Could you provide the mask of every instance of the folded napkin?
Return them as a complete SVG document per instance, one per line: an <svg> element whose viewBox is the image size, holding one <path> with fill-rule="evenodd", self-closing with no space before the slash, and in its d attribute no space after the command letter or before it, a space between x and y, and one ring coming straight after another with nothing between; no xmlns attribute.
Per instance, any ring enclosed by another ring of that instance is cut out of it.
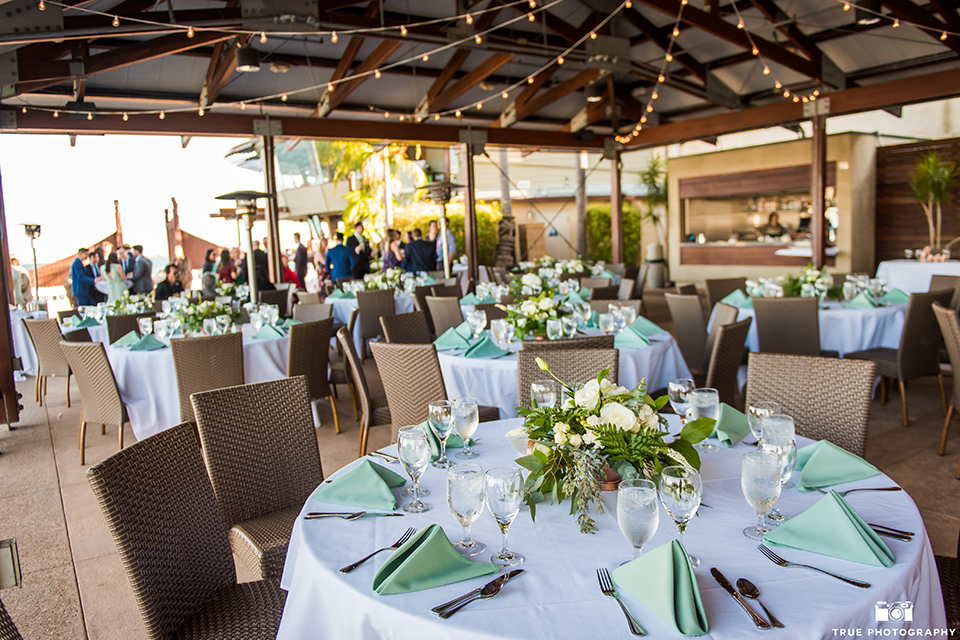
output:
<svg viewBox="0 0 960 640"><path fill-rule="evenodd" d="M568 293L565 299L568 303L569 302L577 304L581 304L585 301L579 294L578 292L572 291Z"/></svg>
<svg viewBox="0 0 960 640"><path fill-rule="evenodd" d="M355 298L355 294L353 292L349 292L340 290L336 290L327 296L330 299L350 299Z"/></svg>
<svg viewBox="0 0 960 640"><path fill-rule="evenodd" d="M749 422L746 415L726 403L721 403L715 429L715 433L721 442L728 447L734 446L750 432Z"/></svg>
<svg viewBox="0 0 960 640"><path fill-rule="evenodd" d="M650 342L647 337L632 326L625 326L621 332L615 338L615 348L640 348L649 346Z"/></svg>
<svg viewBox="0 0 960 640"><path fill-rule="evenodd" d="M77 327L82 321L82 320L79 315L75 314L74 315L68 318L69 322L68 324L71 326Z"/></svg>
<svg viewBox="0 0 960 640"><path fill-rule="evenodd" d="M282 337L285 335L282 331L271 325L264 325L254 337L258 339L273 339Z"/></svg>
<svg viewBox="0 0 960 640"><path fill-rule="evenodd" d="M382 466L364 459L361 463L330 482L323 483L312 495L312 499L324 502L368 509L393 510L397 508L397 501L391 489L400 487L407 483L405 479Z"/></svg>
<svg viewBox="0 0 960 640"><path fill-rule="evenodd" d="M863 291L846 304L846 308L865 309L877 308L878 304L869 293Z"/></svg>
<svg viewBox="0 0 960 640"><path fill-rule="evenodd" d="M427 434L431 447L431 460L435 460L439 456L440 448L440 441L429 425L429 421L425 421L417 425L417 430L422 431ZM464 444L463 439L456 432L452 430L447 439L446 449L463 448Z"/></svg>
<svg viewBox="0 0 960 640"><path fill-rule="evenodd" d="M78 322L75 320L72 324L73 327L80 328L100 326L100 323L93 318L88 317ZM73 317L76 318L76 316Z"/></svg>
<svg viewBox="0 0 960 640"><path fill-rule="evenodd" d="M635 598L684 636L701 636L708 632L708 622L690 559L682 543L676 540L649 551L612 571L612 579L618 587Z"/></svg>
<svg viewBox="0 0 960 640"><path fill-rule="evenodd" d="M131 346L131 351L150 351L165 348L166 345L152 334L148 334L141 338L136 343Z"/></svg>
<svg viewBox="0 0 960 640"><path fill-rule="evenodd" d="M590 320L584 325L588 328L599 328L599 313L594 309L591 314Z"/></svg>
<svg viewBox="0 0 960 640"><path fill-rule="evenodd" d="M665 330L649 320L642 316L638 316L631 326L635 330L643 336L650 336L662 333L665 333Z"/></svg>
<svg viewBox="0 0 960 640"><path fill-rule="evenodd" d="M424 285L432 285L436 284L436 280L431 276L430 275L426 275L424 281Z"/></svg>
<svg viewBox="0 0 960 640"><path fill-rule="evenodd" d="M493 563L472 561L460 554L451 544L440 525L432 524L421 530L391 555L375 574L372 587L375 592L382 595L404 593L428 589L498 572L499 568Z"/></svg>
<svg viewBox="0 0 960 640"><path fill-rule="evenodd" d="M132 346L136 344L140 339L139 335L134 329L114 342L112 346Z"/></svg>
<svg viewBox="0 0 960 640"><path fill-rule="evenodd" d="M289 318L285 319L281 325L284 329L288 329L292 326L302 324L302 321L297 320Z"/></svg>
<svg viewBox="0 0 960 640"><path fill-rule="evenodd" d="M469 341L454 328L450 328L435 340L434 344L438 350L455 349L467 347L469 345Z"/></svg>
<svg viewBox="0 0 960 640"><path fill-rule="evenodd" d="M905 304L909 302L909 295L898 288L894 288L883 295L880 300L885 303L898 303Z"/></svg>
<svg viewBox="0 0 960 640"><path fill-rule="evenodd" d="M471 293L466 294L468 295L463 296L460 300L460 305L475 305L480 304L480 301L475 294Z"/></svg>
<svg viewBox="0 0 960 640"><path fill-rule="evenodd" d="M479 340L465 350L464 356L468 358L484 358L504 355L509 352L498 347L494 341L490 339L487 335L483 335Z"/></svg>
<svg viewBox="0 0 960 640"><path fill-rule="evenodd" d="M742 307L752 306L752 302L745 292L739 289L737 289L721 299L721 302L738 307Z"/></svg>
<svg viewBox="0 0 960 640"><path fill-rule="evenodd" d="M764 541L772 545L814 552L833 557L874 566L892 567L895 563L895 558L888 547L837 491L832 491L807 510L785 522L764 536Z"/></svg>
<svg viewBox="0 0 960 640"><path fill-rule="evenodd" d="M480 300L478 304L494 304L497 302L491 294L487 294L482 300Z"/></svg>
<svg viewBox="0 0 960 640"><path fill-rule="evenodd" d="M879 474L878 469L860 457L841 448L826 440L821 440L798 450L795 471L800 473L798 485L801 491L808 491L863 479Z"/></svg>
<svg viewBox="0 0 960 640"><path fill-rule="evenodd" d="M614 278L618 275L613 272L607 269L603 269L597 277L610 278Z"/></svg>
<svg viewBox="0 0 960 640"><path fill-rule="evenodd" d="M464 321L461 324L454 328L457 333L464 338L468 340L473 337L473 330L468 322Z"/></svg>

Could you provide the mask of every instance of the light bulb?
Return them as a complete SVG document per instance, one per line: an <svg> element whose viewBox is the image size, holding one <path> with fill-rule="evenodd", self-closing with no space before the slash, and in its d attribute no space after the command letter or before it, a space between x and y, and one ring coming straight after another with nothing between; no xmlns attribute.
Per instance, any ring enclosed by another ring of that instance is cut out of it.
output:
<svg viewBox="0 0 960 640"><path fill-rule="evenodd" d="M331 42L333 43L337 43L338 39L337 33L334 30L331 34Z"/></svg>
<svg viewBox="0 0 960 640"><path fill-rule="evenodd" d="M537 4L536 0L529 0L529 4L530 8L534 8L538 5Z"/></svg>
<svg viewBox="0 0 960 640"><path fill-rule="evenodd" d="M648 113L653 111L653 106L649 104L648 104L646 108L646 110Z"/></svg>
<svg viewBox="0 0 960 640"><path fill-rule="evenodd" d="M44 11L46 7L44 1L42 0L40 0L38 4L38 8L40 11Z"/></svg>
<svg viewBox="0 0 960 640"><path fill-rule="evenodd" d="M805 96L801 99L803 103L807 103L809 100L810 99L806 96Z"/></svg>
<svg viewBox="0 0 960 640"><path fill-rule="evenodd" d="M626 0L624 6L628 9L632 7L632 1L630 0Z"/></svg>
<svg viewBox="0 0 960 640"><path fill-rule="evenodd" d="M664 83L665 81L665 76L662 74L661 73L658 77L658 83Z"/></svg>
<svg viewBox="0 0 960 640"><path fill-rule="evenodd" d="M557 62L559 65L563 65L565 61L562 55L559 58L558 56Z"/></svg>
<svg viewBox="0 0 960 640"><path fill-rule="evenodd" d="M376 69L374 73L375 78L378 79L381 77L381 73L379 69Z"/></svg>
<svg viewBox="0 0 960 640"><path fill-rule="evenodd" d="M407 30L405 26L401 26L400 32L402 36L406 36L407 34Z"/></svg>
<svg viewBox="0 0 960 640"><path fill-rule="evenodd" d="M647 118L646 115L642 115L644 116L641 116L640 121L641 123L645 123L647 122Z"/></svg>
<svg viewBox="0 0 960 640"><path fill-rule="evenodd" d="M22 113L25 114L27 113L27 109L24 105L24 107L22 107Z"/></svg>
<svg viewBox="0 0 960 640"><path fill-rule="evenodd" d="M439 114L435 114L434 116L434 120L437 121L440 119L440 115Z"/></svg>
<svg viewBox="0 0 960 640"><path fill-rule="evenodd" d="M119 18L118 16L115 16L112 22L112 26L115 27L119 27L120 23Z"/></svg>
<svg viewBox="0 0 960 640"><path fill-rule="evenodd" d="M532 76L527 78L527 82L528 84L532 84L534 81L534 77Z"/></svg>
<svg viewBox="0 0 960 640"><path fill-rule="evenodd" d="M742 20L742 19L738 21L737 27L738 29L742 29L744 28L744 24Z"/></svg>
<svg viewBox="0 0 960 640"><path fill-rule="evenodd" d="M53 117L55 118L59 118L59 111L55 110L53 113Z"/></svg>
<svg viewBox="0 0 960 640"><path fill-rule="evenodd" d="M328 83L327 87L327 91L331 93L332 93L334 89L334 85L332 83Z"/></svg>
<svg viewBox="0 0 960 640"><path fill-rule="evenodd" d="M475 21L474 20L471 14L468 13L465 19L467 24L471 24Z"/></svg>
<svg viewBox="0 0 960 640"><path fill-rule="evenodd" d="M422 122L422 117L418 116L417 115L416 120L418 123Z"/></svg>
<svg viewBox="0 0 960 640"><path fill-rule="evenodd" d="M480 110L482 109L482 102L478 102L476 106L477 109Z"/></svg>
<svg viewBox="0 0 960 640"><path fill-rule="evenodd" d="M261 32L260 37L260 43L264 45L267 41L267 36L265 32Z"/></svg>
<svg viewBox="0 0 960 640"><path fill-rule="evenodd" d="M820 94L819 90L817 89L813 91L813 95L815 96L819 96Z"/></svg>
<svg viewBox="0 0 960 640"><path fill-rule="evenodd" d="M769 75L770 74L770 70L769 67L765 66L763 70L763 74L765 75Z"/></svg>
<svg viewBox="0 0 960 640"><path fill-rule="evenodd" d="M775 84L775 88L778 89L782 88L782 84L778 81L776 81Z"/></svg>
<svg viewBox="0 0 960 640"><path fill-rule="evenodd" d="M686 6L688 4L688 0L681 0L681 5Z"/></svg>
<svg viewBox="0 0 960 640"><path fill-rule="evenodd" d="M596 32L591 32L590 34L590 38L594 40L598 37L597 36Z"/></svg>
<svg viewBox="0 0 960 640"><path fill-rule="evenodd" d="M383 113L385 118L389 118L390 117L390 113L388 111Z"/></svg>
<svg viewBox="0 0 960 640"><path fill-rule="evenodd" d="M678 37L680 32L678 28L674 28L672 32L672 36L674 37Z"/></svg>
<svg viewBox="0 0 960 640"><path fill-rule="evenodd" d="M281 97L281 101L285 102L289 99L288 98L287 94L283 94Z"/></svg>
<svg viewBox="0 0 960 640"><path fill-rule="evenodd" d="M456 110L455 113L455 117L460 118L461 116L461 112L460 110Z"/></svg>
<svg viewBox="0 0 960 640"><path fill-rule="evenodd" d="M794 101L792 102L799 102L799 98L797 96L793 96L792 100Z"/></svg>
<svg viewBox="0 0 960 640"><path fill-rule="evenodd" d="M850 3L849 2L845 2L843 6L843 10L845 11L849 11L851 7Z"/></svg>
<svg viewBox="0 0 960 640"><path fill-rule="evenodd" d="M482 42L482 38L480 35L476 35L475 37L475 41L477 44L481 44Z"/></svg>
<svg viewBox="0 0 960 640"><path fill-rule="evenodd" d="M246 104L245 102L241 102L240 104L240 108L241 110L245 110L247 105Z"/></svg>
<svg viewBox="0 0 960 640"><path fill-rule="evenodd" d="M429 60L429 54L424 54L422 58L422 59L424 62Z"/></svg>
<svg viewBox="0 0 960 640"><path fill-rule="evenodd" d="M165 118L165 113L164 111L160 111L158 116L160 120L166 119Z"/></svg>
<svg viewBox="0 0 960 640"><path fill-rule="evenodd" d="M942 41L944 41L947 39L948 35L946 31L943 31L940 37L941 42Z"/></svg>
<svg viewBox="0 0 960 640"><path fill-rule="evenodd" d="M790 97L790 91L785 89L783 93L783 97L785 98Z"/></svg>
<svg viewBox="0 0 960 640"><path fill-rule="evenodd" d="M535 21L535 16L533 13L529 13L528 16L528 20L532 22Z"/></svg>
<svg viewBox="0 0 960 640"><path fill-rule="evenodd" d="M754 56L759 55L759 51L757 47L755 46L754 45L751 52Z"/></svg>
<svg viewBox="0 0 960 640"><path fill-rule="evenodd" d="M809 99L811 102L817 100L817 96L815 95L811 95L809 98Z"/></svg>
<svg viewBox="0 0 960 640"><path fill-rule="evenodd" d="M399 117L399 121L403 122L405 119L405 118L404 114L400 114Z"/></svg>
<svg viewBox="0 0 960 640"><path fill-rule="evenodd" d="M88 113L87 115L87 119L88 121L93 120L93 113Z"/></svg>
<svg viewBox="0 0 960 640"><path fill-rule="evenodd" d="M205 111L201 106L198 111L198 115L201 116L201 117L205 115Z"/></svg>
<svg viewBox="0 0 960 640"><path fill-rule="evenodd" d="M192 38L195 36L195 32L192 26L188 28L187 32L187 36L188 38Z"/></svg>
<svg viewBox="0 0 960 640"><path fill-rule="evenodd" d="M652 100L654 100L658 99L658 94L657 92L653 92L653 93L651 96Z"/></svg>
<svg viewBox="0 0 960 640"><path fill-rule="evenodd" d="M507 100L509 95L508 92L504 91L502 94L502 98Z"/></svg>
<svg viewBox="0 0 960 640"><path fill-rule="evenodd" d="M892 26L893 28L897 28L900 26L899 19L895 19Z"/></svg>
<svg viewBox="0 0 960 640"><path fill-rule="evenodd" d="M667 53L665 57L665 59L667 62L671 62L673 60L673 56L669 53Z"/></svg>

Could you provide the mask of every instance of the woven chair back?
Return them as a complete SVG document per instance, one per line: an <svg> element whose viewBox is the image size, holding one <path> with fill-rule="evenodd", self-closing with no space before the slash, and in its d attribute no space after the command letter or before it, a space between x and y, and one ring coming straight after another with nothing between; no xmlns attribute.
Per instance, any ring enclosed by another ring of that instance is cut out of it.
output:
<svg viewBox="0 0 960 640"><path fill-rule="evenodd" d="M196 422L190 397L194 393L244 384L242 332L191 338L176 338L171 340L171 347L177 383L181 418L185 422Z"/></svg>
<svg viewBox="0 0 960 640"><path fill-rule="evenodd" d="M691 284L677 285L675 293L678 295L698 295L697 288L695 284L689 283Z"/></svg>
<svg viewBox="0 0 960 640"><path fill-rule="evenodd" d="M298 304L317 304L321 303L321 294L318 290L317 292L297 291L297 298Z"/></svg>
<svg viewBox="0 0 960 640"><path fill-rule="evenodd" d="M557 340L523 340L523 350L540 351L546 351L575 349L610 349L614 348L615 335L586 336L582 336L569 338L564 338Z"/></svg>
<svg viewBox="0 0 960 640"><path fill-rule="evenodd" d="M296 304L293 308L293 319L303 322L314 322L332 317L333 306L332 303L301 303Z"/></svg>
<svg viewBox="0 0 960 640"><path fill-rule="evenodd" d="M706 341L706 329L699 295L688 295L665 293L665 297L674 325L677 342L685 361L690 369L694 371L700 371L704 369Z"/></svg>
<svg viewBox="0 0 960 640"><path fill-rule="evenodd" d="M582 271L580 272L569 272L561 273L559 279L561 282L569 280L577 280L578 282L585 278L590 278L590 272L586 271Z"/></svg>
<svg viewBox="0 0 960 640"><path fill-rule="evenodd" d="M435 335L441 335L449 329L460 325L464 320L458 297L443 297L427 296L426 301L430 316L433 321Z"/></svg>
<svg viewBox="0 0 960 640"><path fill-rule="evenodd" d="M58 320L61 322L68 318L71 318L75 316L79 316L79 310L76 308L70 308L72 309L62 310L57 312Z"/></svg>
<svg viewBox="0 0 960 640"><path fill-rule="evenodd" d="M954 372L960 372L960 321L956 311L944 307L938 303L934 303L933 309L942 334L951 366ZM953 383L953 392L950 404L955 408L960 400L960 374L952 375Z"/></svg>
<svg viewBox="0 0 960 640"><path fill-rule="evenodd" d="M489 329L491 321L499 319L505 319L508 315L506 311L495 304L479 304L474 307L476 311L484 311L486 314L487 321L485 329Z"/></svg>
<svg viewBox="0 0 960 640"><path fill-rule="evenodd" d="M38 358L38 367L37 376L68 376L70 372L70 367L59 344L62 339L59 323L56 319L22 319L32 342ZM17 322L14 318L11 322Z"/></svg>
<svg viewBox="0 0 960 640"><path fill-rule="evenodd" d="M274 305L278 307L280 317L286 317L288 312L288 300L290 296L288 289L279 289L258 291L259 302L262 304Z"/></svg>
<svg viewBox="0 0 960 640"><path fill-rule="evenodd" d="M431 295L434 297L454 297L458 298L462 295L460 287L457 285L438 285L440 284L431 286Z"/></svg>
<svg viewBox="0 0 960 640"><path fill-rule="evenodd" d="M780 353L816 357L820 356L819 303L816 297L794 297L790 298L753 298L759 352Z"/></svg>
<svg viewBox="0 0 960 640"><path fill-rule="evenodd" d="M380 321L385 341L389 343L422 344L429 344L432 340L426 319L426 314L420 310L408 313L391 315L381 317Z"/></svg>
<svg viewBox="0 0 960 640"><path fill-rule="evenodd" d="M23 640L21 635L2 602L0 602L0 640Z"/></svg>
<svg viewBox="0 0 960 640"><path fill-rule="evenodd" d="M432 287L428 286L417 286L413 292L414 306L415 310L423 311L426 315L426 319L431 332L431 333L435 333L435 331L429 309L426 303L426 297L433 295L431 292Z"/></svg>
<svg viewBox="0 0 960 640"><path fill-rule="evenodd" d="M737 400L739 395L738 372L752 319L748 317L741 321L728 324L720 327L710 357L705 386L717 389L720 401L735 407L739 404Z"/></svg>
<svg viewBox="0 0 960 640"><path fill-rule="evenodd" d="M551 372L566 384L575 386L596 378L599 372L604 369L610 370L606 379L616 383L618 379L618 371L619 351L614 348L603 349L574 347L566 349L552 349L548 350L524 349L517 353L518 371L518 402L520 406L530 406L531 397L530 388L532 382L551 377L540 369L536 362L536 358L541 358L550 366ZM564 399L558 398L558 403Z"/></svg>
<svg viewBox="0 0 960 640"><path fill-rule="evenodd" d="M361 413L360 421L362 425L372 426L373 411L369 388L359 356L356 351L352 337L352 333L345 327L341 327L335 334L343 352L347 374L352 377L360 405Z"/></svg>
<svg viewBox="0 0 960 640"><path fill-rule="evenodd" d="M912 293L907 307L901 340L897 355L899 376L904 381L930 375L938 375L940 371L939 355L943 342L932 304L937 303L948 308L953 295L953 290L940 290L923 293Z"/></svg>
<svg viewBox="0 0 960 640"><path fill-rule="evenodd" d="M88 423L118 425L121 429L124 422L124 408L113 372L106 354L104 344L97 342L72 342L60 341L60 347L76 380L80 392L83 409L83 420Z"/></svg>
<svg viewBox="0 0 960 640"><path fill-rule="evenodd" d="M707 301L707 308L712 309L714 305L731 293L737 290L745 290L746 286L746 278L725 278L723 279L709 279L705 280L705 286Z"/></svg>
<svg viewBox="0 0 960 640"><path fill-rule="evenodd" d="M342 288L342 285L346 282L357 280L352 276L347 276L343 277L335 279L335 284L338 288Z"/></svg>
<svg viewBox="0 0 960 640"><path fill-rule="evenodd" d="M581 287L593 290L595 288L611 286L611 278L607 277L596 277L588 276L580 279L580 283Z"/></svg>
<svg viewBox="0 0 960 640"><path fill-rule="evenodd" d="M636 283L635 279L627 278L622 278L618 287L617 298L621 300L628 300L633 299L633 296Z"/></svg>
<svg viewBox="0 0 960 640"><path fill-rule="evenodd" d="M875 378L876 364L869 360L829 358L763 353L750 353L749 360L746 402L773 401L780 403L782 412L794 418L797 434L817 440L825 439L855 454L863 456L866 452L868 422Z"/></svg>
<svg viewBox="0 0 960 640"><path fill-rule="evenodd" d="M382 329L379 321L380 317L395 314L394 290L372 290L357 292L357 306L359 313L360 335L363 340L381 335Z"/></svg>
<svg viewBox="0 0 960 640"><path fill-rule="evenodd" d="M428 418L428 402L447 399L446 392L436 350L433 344L403 344L371 343L371 347L380 375L392 418L392 442L396 441L398 429L403 426L419 424Z"/></svg>
<svg viewBox="0 0 960 640"><path fill-rule="evenodd" d="M148 317L156 321L157 314L154 312L147 312L148 313L129 314L106 316L106 320L108 337L108 342L112 344L122 337L126 335L131 331L135 331L138 336L141 335L138 322L140 318Z"/></svg>
<svg viewBox="0 0 960 640"><path fill-rule="evenodd" d="M439 281L445 279L445 275L444 270L440 269L438 270L427 270L426 274L434 279L434 280Z"/></svg>
<svg viewBox="0 0 960 640"><path fill-rule="evenodd" d="M953 295L949 307L954 310L957 310L960 299L960 276L940 274L932 274L930 284L928 291L934 291L948 289L953 290Z"/></svg>
<svg viewBox="0 0 960 640"><path fill-rule="evenodd" d="M723 303L718 303L715 307L710 319L705 348L704 361L708 362L713 350L714 345L721 326L735 322L737 319L739 311L736 307Z"/></svg>
<svg viewBox="0 0 960 640"><path fill-rule="evenodd" d="M333 394L330 387L328 369L330 341L333 335L333 317L318 321L292 325L290 328L288 350L287 377L305 376L308 384L309 396L312 400L329 397Z"/></svg>
<svg viewBox="0 0 960 640"><path fill-rule="evenodd" d="M435 283L431 286L454 286L458 285L457 277L445 278L443 276L443 272L441 271L439 276L435 276Z"/></svg>
<svg viewBox="0 0 960 640"><path fill-rule="evenodd" d="M610 286L599 286L591 288L591 300L615 300L617 299L619 287L615 284Z"/></svg>
<svg viewBox="0 0 960 640"><path fill-rule="evenodd" d="M62 340L69 342L91 342L92 338L88 329L84 327L67 332L62 334Z"/></svg>

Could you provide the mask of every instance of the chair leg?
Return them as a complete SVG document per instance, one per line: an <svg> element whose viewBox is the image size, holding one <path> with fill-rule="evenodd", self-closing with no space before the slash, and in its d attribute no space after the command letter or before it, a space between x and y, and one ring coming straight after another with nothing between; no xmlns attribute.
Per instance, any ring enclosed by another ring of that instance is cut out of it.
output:
<svg viewBox="0 0 960 640"><path fill-rule="evenodd" d="M360 419L359 412L359 408L357 395L355 387L352 381L348 381L347 386L350 393L355 417L355 421Z"/></svg>
<svg viewBox="0 0 960 640"><path fill-rule="evenodd" d="M35 400L39 405L40 399L40 393L39 388L40 378L39 374L38 374L35 380Z"/></svg>
<svg viewBox="0 0 960 640"><path fill-rule="evenodd" d="M101 424L101 435L105 435L105 424Z"/></svg>
<svg viewBox="0 0 960 640"><path fill-rule="evenodd" d="M48 376L44 376L43 378L42 385L42 394L45 398L47 391Z"/></svg>
<svg viewBox="0 0 960 640"><path fill-rule="evenodd" d="M369 432L368 426L365 421L361 421L361 427L359 445L359 457L361 458L365 456L367 452L368 430Z"/></svg>
<svg viewBox="0 0 960 640"><path fill-rule="evenodd" d="M885 377L881 377L880 386L880 401L882 406L886 405L888 399L889 379Z"/></svg>
<svg viewBox="0 0 960 640"><path fill-rule="evenodd" d="M37 392L38 405L41 407L43 406L44 392L44 383L45 377L38 375L37 384L38 389Z"/></svg>
<svg viewBox="0 0 960 640"><path fill-rule="evenodd" d="M941 456L945 455L946 448L949 431L954 411L953 405L949 405L943 428L939 452Z"/></svg>
<svg viewBox="0 0 960 640"><path fill-rule="evenodd" d="M67 408L71 408L70 389L70 374L66 378L66 400Z"/></svg>
<svg viewBox="0 0 960 640"><path fill-rule="evenodd" d="M80 464L83 465L85 464L85 443L86 423L83 419L82 413L81 412L80 421L79 437L80 453Z"/></svg>
<svg viewBox="0 0 960 640"><path fill-rule="evenodd" d="M122 450L124 445L124 433L123 422L118 427L118 450Z"/></svg>
<svg viewBox="0 0 960 640"><path fill-rule="evenodd" d="M938 379L941 398L942 408L944 415L946 416L948 411L948 407L947 403L945 387L944 382L944 377L942 373L938 374Z"/></svg>
<svg viewBox="0 0 960 640"><path fill-rule="evenodd" d="M909 426L908 411L907 399L906 392L906 385L904 380L898 379L900 390L901 395L902 413L902 418L903 426L905 427Z"/></svg>
<svg viewBox="0 0 960 640"><path fill-rule="evenodd" d="M333 398L337 399L339 398L336 384L330 384L330 386Z"/></svg>
<svg viewBox="0 0 960 640"><path fill-rule="evenodd" d="M336 405L333 397L329 397L330 402L334 421L335 433L339 434L341 432L339 424L339 420Z"/></svg>

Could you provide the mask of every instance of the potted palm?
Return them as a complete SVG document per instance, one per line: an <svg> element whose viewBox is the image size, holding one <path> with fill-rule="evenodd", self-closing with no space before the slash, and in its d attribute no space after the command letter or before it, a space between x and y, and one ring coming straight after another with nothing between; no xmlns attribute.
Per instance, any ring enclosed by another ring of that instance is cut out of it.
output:
<svg viewBox="0 0 960 640"><path fill-rule="evenodd" d="M957 183L958 175L955 163L946 161L936 152L931 152L917 162L910 184L916 198L920 203L927 220L929 239L928 250L924 250L924 255L934 255L942 250L941 242L942 208L943 204L948 202ZM959 236L947 244L947 248L959 240Z"/></svg>
<svg viewBox="0 0 960 640"><path fill-rule="evenodd" d="M663 157L658 154L652 157L648 165L640 174L641 183L646 187L646 197L647 211L642 214L642 220L650 222L654 228L657 238L657 245L648 245L646 259L651 265L647 278L648 283L654 287L663 287L666 279L665 266L663 259L666 242L666 215L668 203L667 162Z"/></svg>

